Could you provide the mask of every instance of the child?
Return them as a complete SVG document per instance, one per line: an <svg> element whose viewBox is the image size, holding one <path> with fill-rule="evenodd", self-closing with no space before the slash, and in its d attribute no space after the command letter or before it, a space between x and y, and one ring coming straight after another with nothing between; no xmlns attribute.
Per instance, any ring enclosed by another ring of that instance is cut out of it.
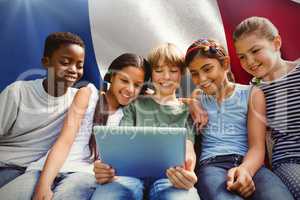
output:
<svg viewBox="0 0 300 200"><path fill-rule="evenodd" d="M92 130L95 108L100 110L96 110L95 119L96 123L108 124L111 125L116 123L121 120L122 115L121 106L126 105L136 98L140 92L144 82L145 78L149 77L150 71L150 67L143 58L132 54L123 54L114 60L110 66L108 72L103 80L111 82L109 90L101 93L98 100L98 93L95 87L91 84L86 87L80 89L77 93L66 117L61 133L48 155L28 167L28 172L7 185L3 189L3 194L6 191L11 191L15 188L22 188L15 192L16 194L12 199L30 199L35 187L35 192L33 196L33 200L44 199L89 199L95 189L96 181L93 172L93 165L91 157L91 152L89 148L89 141ZM32 182L24 186L20 187L23 179L28 179ZM106 121L99 122L99 118L106 118Z"/></svg>
<svg viewBox="0 0 300 200"><path fill-rule="evenodd" d="M182 74L184 74L186 68L183 61L183 56L175 45L168 43L155 48L150 54L148 58L152 68L152 83L155 89L155 95L149 96L141 97L124 109L124 117L122 118L121 125L138 126L166 126L185 127L188 123L187 119L189 114L188 107L177 100L175 93L180 84ZM100 180L102 185L98 187L91 199L143 199L143 188L148 191L150 200L159 199L189 199L187 200L199 199L197 192L193 186L197 180L194 170L195 162L195 156L193 146L193 133L190 133L186 142L187 148L187 159L185 167L173 167L167 170L166 174L169 179L150 180L152 179L141 179L130 177L116 177L114 169L104 163L99 164L95 169L99 176L106 177ZM105 192L111 188L110 193Z"/></svg>
<svg viewBox="0 0 300 200"><path fill-rule="evenodd" d="M236 51L242 66L247 72L254 76L253 83L258 85L264 93L266 100L266 110L268 125L270 127L272 138L274 142L272 160L272 166L273 170L287 186L295 199L300 199L300 145L299 141L300 137L300 89L300 65L295 62L287 61L282 59L280 51L281 45L281 38L276 28L268 19L261 17L251 17L241 22L237 27L233 35Z"/></svg>
<svg viewBox="0 0 300 200"><path fill-rule="evenodd" d="M237 84L229 81L228 74L230 72L229 63L229 58L223 46L211 39L200 39L192 44L188 49L186 54L185 61L190 71L193 83L203 91L198 97L203 107L208 113L209 119L206 128L202 130L201 139L201 154L199 160L198 181L197 188L202 199L241 199L250 197L253 199L293 199L289 192L278 178L268 170L262 166L264 161L265 145L265 124L264 120L265 106L263 93L259 89L244 85Z"/></svg>
<svg viewBox="0 0 300 200"><path fill-rule="evenodd" d="M70 87L83 76L83 66L85 50L83 40L78 36L68 32L57 32L49 35L45 41L44 54L42 60L42 64L47 70L47 77L40 79L29 81L16 81L3 90L0 95L0 188L18 176L24 173L27 167L30 163L39 159L46 154L56 139L59 132L62 126L64 116L77 90ZM22 184L26 185L26 181Z"/></svg>

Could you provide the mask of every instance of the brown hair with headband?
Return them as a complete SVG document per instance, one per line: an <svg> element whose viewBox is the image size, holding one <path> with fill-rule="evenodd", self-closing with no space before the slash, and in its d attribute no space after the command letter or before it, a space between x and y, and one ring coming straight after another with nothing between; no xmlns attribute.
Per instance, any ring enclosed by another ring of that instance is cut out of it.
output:
<svg viewBox="0 0 300 200"><path fill-rule="evenodd" d="M200 39L192 43L187 50L185 57L185 64L188 66L195 58L200 57L204 57L217 59L220 63L222 66L224 63L225 58L228 58L228 54L224 47L219 43L215 40L211 39ZM229 70L227 74L228 80L234 82L234 77L229 67Z"/></svg>

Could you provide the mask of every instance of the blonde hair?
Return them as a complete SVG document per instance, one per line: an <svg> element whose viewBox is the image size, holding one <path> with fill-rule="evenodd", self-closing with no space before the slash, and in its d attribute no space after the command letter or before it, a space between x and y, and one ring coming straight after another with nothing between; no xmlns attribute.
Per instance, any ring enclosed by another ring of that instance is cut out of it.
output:
<svg viewBox="0 0 300 200"><path fill-rule="evenodd" d="M148 61L152 67L154 69L165 64L168 65L172 66L176 66L180 68L182 74L184 74L187 68L184 62L184 55L178 48L175 44L169 43L165 43L163 44L158 46L151 50L148 56Z"/></svg>
<svg viewBox="0 0 300 200"><path fill-rule="evenodd" d="M273 41L276 36L279 35L278 29L275 26L269 19L262 17L254 16L248 18L244 20L239 24L237 25L233 34L233 39L235 43L239 38L240 38L246 35L253 33L260 37L265 38L271 41Z"/></svg>

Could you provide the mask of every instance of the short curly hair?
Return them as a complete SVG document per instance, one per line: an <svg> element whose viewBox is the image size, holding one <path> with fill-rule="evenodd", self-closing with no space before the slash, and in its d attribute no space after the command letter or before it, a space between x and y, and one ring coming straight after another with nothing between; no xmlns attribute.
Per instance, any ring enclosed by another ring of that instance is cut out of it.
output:
<svg viewBox="0 0 300 200"><path fill-rule="evenodd" d="M56 49L57 50L63 44L76 44L82 47L83 48L85 48L85 45L82 39L77 35L73 33L69 32L54 32L47 36L46 40L45 41L44 52L43 56L46 57L50 57Z"/></svg>

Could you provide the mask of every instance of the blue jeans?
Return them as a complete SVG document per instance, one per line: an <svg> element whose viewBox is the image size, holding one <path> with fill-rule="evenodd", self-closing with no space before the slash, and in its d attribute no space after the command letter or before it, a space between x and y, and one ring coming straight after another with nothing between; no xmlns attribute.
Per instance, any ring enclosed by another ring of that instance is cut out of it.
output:
<svg viewBox="0 0 300 200"><path fill-rule="evenodd" d="M61 173L56 177L52 186L52 190L54 194L53 196L53 200L80 200L89 199L93 193L96 187L96 181L94 175L86 173L74 172L76 173ZM0 189L0 196L7 200L31 200L32 196L34 192L35 186L40 176L40 171L33 170L27 172L10 182Z"/></svg>
<svg viewBox="0 0 300 200"><path fill-rule="evenodd" d="M174 188L168 179L160 179L155 181L150 179L141 179L130 177L119 177L111 183L106 184L102 185L98 185L91 200L111 199L118 200L142 200L144 196L144 190L149 194L149 200L198 200L200 199L195 188L188 190L183 190Z"/></svg>
<svg viewBox="0 0 300 200"><path fill-rule="evenodd" d="M194 187L188 190L180 189L178 189L172 186L171 182L167 179L158 179L160 180L156 180L153 184L149 186L149 200L200 200L200 198L198 194L196 189Z"/></svg>
<svg viewBox="0 0 300 200"><path fill-rule="evenodd" d="M243 198L236 194L231 192L226 189L227 175L228 170L241 164L243 157L238 155L230 155L226 156L218 156L211 158L205 160L200 162L200 167L198 173L198 180L197 188L202 200L232 200L230 199L238 200L242 200ZM291 194L286 187L278 177L265 167L261 167L256 173L253 178L256 190L250 198L254 200L294 200Z"/></svg>
<svg viewBox="0 0 300 200"><path fill-rule="evenodd" d="M21 175L25 172L26 168L15 166L7 166L3 167L0 167L0 188L16 178Z"/></svg>

